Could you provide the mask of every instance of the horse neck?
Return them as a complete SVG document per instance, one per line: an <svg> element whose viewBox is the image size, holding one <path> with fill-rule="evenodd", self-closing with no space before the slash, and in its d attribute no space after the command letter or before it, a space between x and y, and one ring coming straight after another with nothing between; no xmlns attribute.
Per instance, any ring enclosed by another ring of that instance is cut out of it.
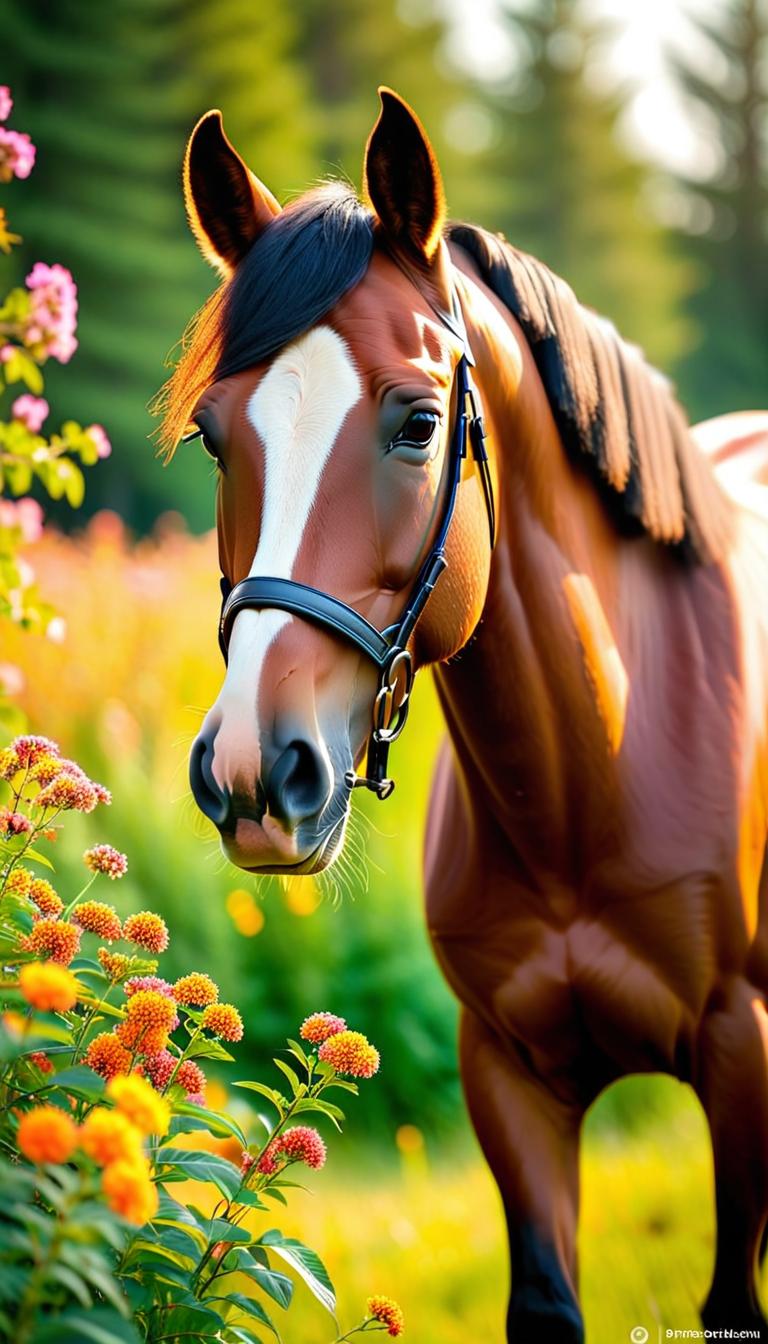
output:
<svg viewBox="0 0 768 1344"><path fill-rule="evenodd" d="M456 661L437 670L438 689L466 788L462 791L480 824L491 815L528 862L535 863L536 855L559 851L565 873L577 838L580 801L590 789L593 803L607 792L606 759L621 730L620 684L599 686L585 674L585 644L605 642L615 607L619 540L590 482L570 464L555 426L545 392L523 334L514 319L488 291L477 285L468 332L476 362L474 377L490 432L499 503L500 523L483 617L473 638Z"/></svg>

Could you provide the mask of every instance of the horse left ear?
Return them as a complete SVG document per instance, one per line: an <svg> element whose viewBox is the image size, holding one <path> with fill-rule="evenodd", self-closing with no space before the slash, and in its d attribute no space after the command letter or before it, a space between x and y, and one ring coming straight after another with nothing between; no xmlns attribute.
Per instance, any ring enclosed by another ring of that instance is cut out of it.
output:
<svg viewBox="0 0 768 1344"><path fill-rule="evenodd" d="M225 134L220 111L214 109L205 114L192 131L185 154L183 169L184 198L191 228L204 257L227 279L258 236L282 209L272 194L248 168Z"/></svg>
<svg viewBox="0 0 768 1344"><path fill-rule="evenodd" d="M382 86L378 91L381 102L380 114L367 142L364 163L364 189L386 234L397 249L423 263L432 264L439 247L446 215L444 192L439 167L425 130L409 105L389 88Z"/></svg>

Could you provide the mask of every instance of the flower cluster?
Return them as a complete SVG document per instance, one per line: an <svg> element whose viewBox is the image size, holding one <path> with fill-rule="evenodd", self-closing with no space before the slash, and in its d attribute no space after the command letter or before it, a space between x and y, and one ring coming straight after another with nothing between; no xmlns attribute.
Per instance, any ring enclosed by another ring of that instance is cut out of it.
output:
<svg viewBox="0 0 768 1344"><path fill-rule="evenodd" d="M216 1187L216 1237L209 1242L210 1215L201 1213L203 1238L184 1284L186 1294L212 1315L214 1303L225 1303L216 1332L223 1335L233 1303L220 1276L232 1269L270 1266L270 1249L283 1247L293 1265L297 1243L273 1229L244 1251L238 1234L245 1215L264 1208L264 1193L284 1202L288 1168L296 1163L316 1172L327 1163L326 1139L304 1120L313 1114L339 1127L344 1114L323 1095L334 1087L357 1093L353 1078L370 1078L380 1065L377 1049L342 1018L325 1010L308 1015L287 1047L292 1061L276 1060L289 1095L260 1083L242 1083L267 1099L275 1111L263 1144L250 1143L238 1120L210 1110L204 1061L231 1059L226 1047L243 1039L245 1025L235 1004L220 1001L219 985L204 970L192 970L172 980L162 977L157 958L168 949L169 931L162 917L148 908L123 916L115 906L88 895L92 883L125 875L127 857L105 844L84 851L84 889L66 904L48 879L36 876L32 867L42 856L29 844L52 834L51 794L66 781L74 788L100 790L51 740L24 734L0 752L0 786L10 794L0 818L0 936L8 948L0 992L0 1085L8 1102L0 1114L0 1144L13 1160L0 1156L0 1180L26 1180L26 1197L12 1203L36 1221L70 1217L72 1204L80 1211L83 1229L72 1240L90 1244L107 1218L115 1220L104 1240L110 1259L97 1264L95 1288L107 1301L106 1280L114 1276L114 1296L125 1297L125 1277L152 1302L157 1301L157 1267L152 1246L164 1247L166 1217L149 1231L137 1232L160 1211L160 1190L172 1222L175 1184L184 1180L209 1181ZM402 1312L389 1298L370 1298L365 1319L337 1341L374 1330L402 1333ZM314 1251L308 1282L326 1308L334 1301L332 1284ZM60 1287L55 1298L41 1303L41 1313L52 1326L62 1308ZM185 1139L186 1128L211 1132L204 1155ZM7 823L14 816L29 819L29 829ZM94 1199L107 1207L94 1217ZM60 1189L67 1211L57 1206Z"/></svg>
<svg viewBox="0 0 768 1344"><path fill-rule="evenodd" d="M36 149L29 136L25 133L13 131L4 126L0 126L0 183L8 183L15 177L23 180L29 176L35 163ZM5 122L12 111L13 103L8 86L1 85L0 90L0 122Z"/></svg>
<svg viewBox="0 0 768 1344"><path fill-rule="evenodd" d="M77 288L68 269L58 264L49 265L38 261L25 279L30 296L29 308L22 334L24 344L36 360L41 362L51 356L61 363L67 363L77 348L76 330L77 320Z"/></svg>

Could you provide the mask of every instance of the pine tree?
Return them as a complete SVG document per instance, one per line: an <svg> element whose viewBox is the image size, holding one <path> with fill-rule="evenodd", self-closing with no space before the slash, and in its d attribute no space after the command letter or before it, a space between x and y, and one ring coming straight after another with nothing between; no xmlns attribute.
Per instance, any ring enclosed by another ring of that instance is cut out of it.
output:
<svg viewBox="0 0 768 1344"><path fill-rule="evenodd" d="M67 265L77 281L80 299L79 350L65 371L48 364L47 385L57 418L74 411L104 424L116 450L89 483L87 507L110 505L134 525L145 529L164 508L179 508L196 527L210 525L213 513L209 463L197 452L163 471L150 439L155 424L146 407L164 378L164 363L191 315L216 282L189 237L181 194L181 159L186 138L196 118L218 99L225 108L228 98L225 74L231 67L233 93L249 110L233 117L233 137L246 120L257 148L273 155L272 170L282 166L284 183L294 182L289 165L297 158L293 120L280 121L291 76L285 28L276 17L251 18L247 41L238 44L237 10L253 15L254 7L244 3L215 6L182 0L112 0L106 5L88 5L79 0L28 0L22 7L0 0L0 24L16 99L16 119L38 144L38 161L26 192L13 194L12 219L26 241L19 260L23 267L38 258Z"/></svg>
<svg viewBox="0 0 768 1344"><path fill-rule="evenodd" d="M665 367L685 347L689 332L680 307L693 279L684 261L675 254L667 235L652 213L648 201L648 168L630 157L617 136L617 123L623 108L622 93L595 90L585 73L608 34L587 23L577 0L544 0L536 7L506 11L515 45L526 54L507 84L491 91L490 102L502 130L499 149L492 158L498 195L495 207L501 228L512 244L536 255L567 280L579 298L611 319L623 335L641 345L651 359Z"/></svg>
<svg viewBox="0 0 768 1344"><path fill-rule="evenodd" d="M699 345L681 367L681 379L701 415L711 415L731 409L764 407L768 402L768 237L768 7L764 0L726 0L715 20L691 16L704 50L710 50L711 60L676 57L673 64L686 96L703 118L707 134L718 150L715 171L703 181L681 178L679 184L689 208L693 236L686 236L685 244L699 261L703 282L691 300L690 309L699 330Z"/></svg>

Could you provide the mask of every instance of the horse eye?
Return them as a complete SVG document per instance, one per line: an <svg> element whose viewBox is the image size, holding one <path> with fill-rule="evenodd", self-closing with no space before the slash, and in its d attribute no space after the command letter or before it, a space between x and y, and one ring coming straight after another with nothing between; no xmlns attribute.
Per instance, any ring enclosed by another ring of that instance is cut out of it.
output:
<svg viewBox="0 0 768 1344"><path fill-rule="evenodd" d="M435 412L421 410L412 412L401 429L392 440L392 446L399 445L409 445L421 448L428 446L433 437L439 418Z"/></svg>

